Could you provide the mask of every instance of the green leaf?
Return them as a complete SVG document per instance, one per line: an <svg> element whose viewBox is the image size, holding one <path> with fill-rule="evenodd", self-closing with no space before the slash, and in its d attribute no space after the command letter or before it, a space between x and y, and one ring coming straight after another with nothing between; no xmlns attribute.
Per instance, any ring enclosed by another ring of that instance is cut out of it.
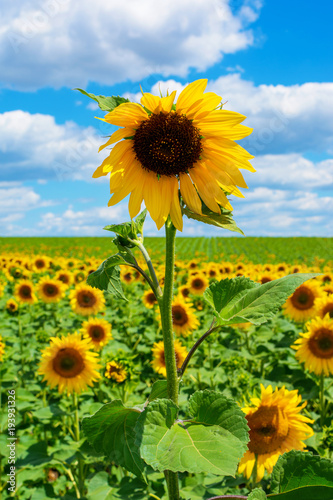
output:
<svg viewBox="0 0 333 500"><path fill-rule="evenodd" d="M130 102L129 99L124 98L119 96L103 96L101 95L97 96L91 93L88 93L81 89L78 88L74 89L79 91L83 94L97 102L101 110L110 112L111 111L121 104L126 102Z"/></svg>
<svg viewBox="0 0 333 500"><path fill-rule="evenodd" d="M142 473L144 469L144 463L140 456L139 450L135 443L135 433L134 428L140 415L140 411L132 408L125 408L119 399L105 405L92 416L83 418L82 423L83 431L91 445L98 451L103 451L107 457L118 465L122 466L143 480Z"/></svg>
<svg viewBox="0 0 333 500"><path fill-rule="evenodd" d="M267 498L266 494L262 489L258 488L257 488L251 492L247 500L266 500Z"/></svg>
<svg viewBox="0 0 333 500"><path fill-rule="evenodd" d="M100 265L98 269L89 275L87 279L87 283L91 286L106 291L117 298L127 300L123 293L122 285L120 278L120 270L118 264L127 264L123 257L118 254L108 258Z"/></svg>
<svg viewBox="0 0 333 500"><path fill-rule="evenodd" d="M158 380L153 384L151 392L148 398L148 401L152 401L156 399L160 399L168 397L167 396L167 381L165 380Z"/></svg>
<svg viewBox="0 0 333 500"><path fill-rule="evenodd" d="M235 232L237 232L244 235L243 231L238 227L232 217L232 212L224 209L221 206L221 214L215 213L209 209L206 205L202 204L202 215L196 213L191 210L187 207L182 208L183 213L190 219L193 219L207 224L212 225Z"/></svg>
<svg viewBox="0 0 333 500"><path fill-rule="evenodd" d="M136 217L135 221L136 229L138 233L143 234L143 227L146 217L147 213L147 209L145 209Z"/></svg>
<svg viewBox="0 0 333 500"><path fill-rule="evenodd" d="M250 289L260 286L260 284L255 282L248 278L242 276L240 277L236 277L231 279L227 278L220 281L214 281L204 293L203 297L218 313L229 304L233 303Z"/></svg>
<svg viewBox="0 0 333 500"><path fill-rule="evenodd" d="M279 279L271 281L262 285L249 288L244 292L239 289L238 294L233 295L231 291L231 299L220 311L216 311L218 319L217 325L235 324L245 322L250 322L256 325L259 325L274 317L280 306L282 306L289 296L304 282L318 275L318 273L298 273L289 275ZM214 294L217 296L216 301L219 306L222 303L223 297L228 295L227 291L222 292L217 284L213 290L209 286L212 296L208 292L208 297L211 304L214 303ZM221 284L222 289L227 286L234 287L232 281L238 279L233 277L233 280L229 280L230 284ZM248 287L248 282L244 281L243 284Z"/></svg>
<svg viewBox="0 0 333 500"><path fill-rule="evenodd" d="M246 419L243 413L235 402L213 391L201 391L192 396L189 407L194 418L183 420L176 420L178 408L172 401L164 399L156 400L149 404L139 418L136 426L137 436L137 444L140 449L141 457L152 467L161 471L166 470L195 473L205 472L220 475L234 475L239 461L245 451L248 440Z"/></svg>
<svg viewBox="0 0 333 500"><path fill-rule="evenodd" d="M303 500L333 500L333 462L308 453L293 450L279 457L278 461L274 467L272 474L271 488L272 494L267 497L279 500L297 500L301 498Z"/></svg>

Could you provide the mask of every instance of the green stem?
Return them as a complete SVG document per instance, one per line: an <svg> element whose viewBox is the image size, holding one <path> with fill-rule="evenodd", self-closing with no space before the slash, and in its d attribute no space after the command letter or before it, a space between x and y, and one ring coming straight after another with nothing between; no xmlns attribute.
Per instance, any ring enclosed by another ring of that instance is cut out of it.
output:
<svg viewBox="0 0 333 500"><path fill-rule="evenodd" d="M80 496L77 498L82 498L84 495L84 462L81 455L79 451L78 452L78 488ZM75 412L74 429L75 441L80 441L80 427L79 423L78 402L78 398L76 392L74 392L73 395L73 401Z"/></svg>
<svg viewBox="0 0 333 500"><path fill-rule="evenodd" d="M163 334L165 363L166 367L168 397L178 406L178 396L179 384L178 380L174 342L172 314L173 282L174 278L175 245L176 229L169 218L165 225L166 238L165 279L163 297L158 300L161 315L161 319ZM179 491L178 474L170 471L165 471L165 475L168 489L169 500L179 500Z"/></svg>
<svg viewBox="0 0 333 500"><path fill-rule="evenodd" d="M152 281L154 286L154 290L157 296L157 298L162 296L162 291L159 284L151 259L146 249L142 243L140 242L136 242L136 244L140 250L147 264Z"/></svg>
<svg viewBox="0 0 333 500"><path fill-rule="evenodd" d="M325 403L324 392L324 374L323 372L320 376L320 388L319 392L320 402L320 424L322 428L323 426L325 421L326 413Z"/></svg>

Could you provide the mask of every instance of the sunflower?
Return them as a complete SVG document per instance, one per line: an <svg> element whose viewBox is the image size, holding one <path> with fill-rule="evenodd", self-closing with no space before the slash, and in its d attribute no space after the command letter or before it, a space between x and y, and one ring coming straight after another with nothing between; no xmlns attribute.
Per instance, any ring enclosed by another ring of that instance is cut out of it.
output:
<svg viewBox="0 0 333 500"><path fill-rule="evenodd" d="M75 289L71 290L69 296L72 309L77 313L85 316L90 315L96 314L104 308L105 304L105 299L102 291L98 289L90 287L89 285L82 283L75 287Z"/></svg>
<svg viewBox="0 0 333 500"><path fill-rule="evenodd" d="M133 272L132 268L126 266L122 266L121 269L120 274L121 278L125 283L130 284L134 282L135 280L135 276Z"/></svg>
<svg viewBox="0 0 333 500"><path fill-rule="evenodd" d="M296 350L296 357L301 363L304 362L306 368L318 375L323 373L327 376L333 373L333 320L327 316L323 318L315 318L307 324L307 332L299 334L302 336L291 347Z"/></svg>
<svg viewBox="0 0 333 500"><path fill-rule="evenodd" d="M329 283L325 284L323 284L325 285L321 287L322 291L328 296L332 295L333 293L333 284Z"/></svg>
<svg viewBox="0 0 333 500"><path fill-rule="evenodd" d="M86 273L82 270L78 270L73 273L74 284L78 284L82 282L85 281L86 277Z"/></svg>
<svg viewBox="0 0 333 500"><path fill-rule="evenodd" d="M37 300L36 296L34 292L34 288L33 283L29 280L23 280L16 284L14 292L14 295L17 301L20 303L34 304Z"/></svg>
<svg viewBox="0 0 333 500"><path fill-rule="evenodd" d="M2 339L2 337L0 334L0 362L4 361L3 360L3 358L5 350L5 344Z"/></svg>
<svg viewBox="0 0 333 500"><path fill-rule="evenodd" d="M156 372L161 374L166 378L166 369L164 349L164 345L163 340L159 342L154 344L152 350L154 359L151 364L153 368ZM180 369L187 355L186 347L182 346L179 340L176 339L174 343L175 351L176 363L177 369Z"/></svg>
<svg viewBox="0 0 333 500"><path fill-rule="evenodd" d="M33 259L33 267L36 272L42 272L46 270L49 266L50 261L48 257L42 256L38 256Z"/></svg>
<svg viewBox="0 0 333 500"><path fill-rule="evenodd" d="M123 103L105 116L104 121L113 125L123 127L112 134L110 138L99 150L116 143L110 154L92 176L96 178L110 173L110 191L112 195L108 206L113 206L130 194L129 211L131 219L138 214L143 200L158 229L164 224L169 214L173 223L177 229L182 230L182 215L178 191L179 183L181 195L187 206L196 213L202 214L202 200L212 212L221 213L220 206L232 210L224 192L244 197L237 187L247 187L239 168L255 171L249 162L252 156L234 141L245 137L251 133L252 129L239 124L245 119L244 115L222 109L221 97L212 92L204 93L207 83L206 78L189 84L180 94L175 105L176 90L165 97L159 97L144 92L140 105L136 103Z"/></svg>
<svg viewBox="0 0 333 500"><path fill-rule="evenodd" d="M120 363L116 361L111 361L106 364L106 368L105 375L107 378L115 380L118 384L126 380L127 376L127 372L123 365Z"/></svg>
<svg viewBox="0 0 333 500"><path fill-rule="evenodd" d="M73 277L71 272L67 271L58 271L58 272L55 277L56 280L61 281L64 285L68 286L67 287L71 285L73 281Z"/></svg>
<svg viewBox="0 0 333 500"><path fill-rule="evenodd" d="M9 299L6 303L6 307L7 311L11 313L15 313L18 309L18 305L16 301L13 299Z"/></svg>
<svg viewBox="0 0 333 500"><path fill-rule="evenodd" d="M333 319L333 295L329 296L329 295L324 296L326 297L319 298L315 301L316 313L320 318L324 318L327 313L331 319L332 317Z"/></svg>
<svg viewBox="0 0 333 500"><path fill-rule="evenodd" d="M256 481L259 482L263 478L265 470L270 474L280 455L293 449L302 450L307 446L302 441L313 435L313 430L306 424L314 422L306 417L299 414L302 409L306 406L306 401L300 405L302 399L297 390L289 391L284 388L273 391L272 386L269 386L265 389L261 384L261 398L251 398L252 405L242 409L246 416L247 422L250 429L250 441L248 444L248 448L241 460L239 467L239 472L244 473L247 478L250 478L257 459L257 474Z"/></svg>
<svg viewBox="0 0 333 500"><path fill-rule="evenodd" d="M152 308L157 304L157 300L154 293L150 290L146 291L145 290L143 297L143 302L146 307L151 309Z"/></svg>
<svg viewBox="0 0 333 500"><path fill-rule="evenodd" d="M51 388L57 386L60 393L65 391L69 394L73 392L79 393L87 388L87 386L92 386L94 381L98 380L100 377L98 370L100 366L97 359L98 354L91 351L92 345L90 339L82 339L80 333L76 333L66 336L51 338L50 346L45 349L42 353L42 358L38 372L39 374L44 375L43 381L47 381Z"/></svg>
<svg viewBox="0 0 333 500"><path fill-rule="evenodd" d="M323 283L328 284L333 284L333 274L329 272L327 272L317 278Z"/></svg>
<svg viewBox="0 0 333 500"><path fill-rule="evenodd" d="M189 299L190 291L189 287L186 285L184 285L179 288L179 294L181 294L185 300Z"/></svg>
<svg viewBox="0 0 333 500"><path fill-rule="evenodd" d="M270 271L265 271L265 272L261 274L258 276L256 281L261 282L259 283L264 284L274 280L277 279L277 274Z"/></svg>
<svg viewBox="0 0 333 500"><path fill-rule="evenodd" d="M44 276L37 284L37 290L40 297L45 303L55 303L60 301L63 297L65 293L66 287L63 282L53 279L48 276Z"/></svg>
<svg viewBox="0 0 333 500"><path fill-rule="evenodd" d="M298 287L295 291L287 300L283 307L286 314L296 321L300 322L305 321L315 316L316 312L315 301L318 297L322 296L322 292L320 288L316 282L307 281Z"/></svg>
<svg viewBox="0 0 333 500"><path fill-rule="evenodd" d="M200 273L190 277L187 284L190 290L190 292L196 295L202 295L206 289L209 285L209 281L203 273Z"/></svg>
<svg viewBox="0 0 333 500"><path fill-rule="evenodd" d="M87 321L83 321L81 332L84 338L89 338L94 346L94 350L100 350L105 345L112 339L111 329L111 325L107 320L90 317Z"/></svg>
<svg viewBox="0 0 333 500"><path fill-rule="evenodd" d="M217 264L213 263L209 263L205 268L206 273L207 275L210 279L214 278L218 278L220 273L219 274L219 270Z"/></svg>
<svg viewBox="0 0 333 500"><path fill-rule="evenodd" d="M199 321L195 315L193 308L191 303L187 301L179 294L172 302L172 314L173 328L176 334L186 337L192 333L199 325Z"/></svg>

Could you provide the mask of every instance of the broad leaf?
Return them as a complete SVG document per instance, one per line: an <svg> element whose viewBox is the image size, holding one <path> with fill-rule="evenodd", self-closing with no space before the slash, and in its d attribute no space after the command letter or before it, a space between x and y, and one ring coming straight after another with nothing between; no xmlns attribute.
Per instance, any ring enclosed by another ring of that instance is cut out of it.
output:
<svg viewBox="0 0 333 500"><path fill-rule="evenodd" d="M242 276L229 279L229 277L220 281L214 281L204 293L203 297L218 313L229 304L234 302L247 292L247 290L260 286L260 284L253 281L248 278Z"/></svg>
<svg viewBox="0 0 333 500"><path fill-rule="evenodd" d="M293 450L279 457L278 461L274 467L272 474L271 488L272 494L267 497L279 500L296 500L301 498L303 500L333 500L333 462L308 453Z"/></svg>
<svg viewBox="0 0 333 500"><path fill-rule="evenodd" d="M220 475L234 475L239 461L246 449L246 444L248 440L246 419L236 403L218 393L210 391L205 391L194 394L190 402L190 409L194 418L183 420L176 420L178 408L172 401L164 399L156 400L149 404L138 420L137 427L137 444L140 448L141 457L154 468L161 471L166 470L195 473L205 472Z"/></svg>
<svg viewBox="0 0 333 500"><path fill-rule="evenodd" d="M87 283L91 286L106 291L117 298L127 300L123 293L122 285L120 278L120 272L118 264L126 264L126 262L121 255L117 254L108 258L100 265L98 269L89 275L87 279Z"/></svg>
<svg viewBox="0 0 333 500"><path fill-rule="evenodd" d="M119 399L105 405L92 416L83 418L82 423L83 431L91 445L98 451L103 451L107 457L118 465L122 466L137 476L143 479L142 473L144 469L144 463L141 458L139 450L135 443L135 432L134 428L140 415L140 411L130 408L125 408Z"/></svg>
<svg viewBox="0 0 333 500"><path fill-rule="evenodd" d="M247 499L248 500L266 500L267 498L266 494L262 489L258 488L257 488L251 492Z"/></svg>
<svg viewBox="0 0 333 500"><path fill-rule="evenodd" d="M167 397L167 381L165 380L158 380L153 384L151 392L148 398L148 401L152 401L156 399L168 398Z"/></svg>
<svg viewBox="0 0 333 500"><path fill-rule="evenodd" d="M145 209L136 217L135 221L136 229L138 233L143 234L143 227L146 217L147 213L147 209Z"/></svg>
<svg viewBox="0 0 333 500"><path fill-rule="evenodd" d="M192 211L187 207L182 208L183 213L190 219L193 219L207 224L212 225L235 232L237 232L243 235L243 231L238 227L232 217L232 212L221 208L221 214L214 213L207 207L203 203L202 210L202 215Z"/></svg>
<svg viewBox="0 0 333 500"><path fill-rule="evenodd" d="M110 112L111 111L121 104L127 102L131 102L127 99L119 96L103 96L101 95L97 96L91 93L88 93L81 89L77 88L73 90L77 90L79 91L83 94L97 102L101 110Z"/></svg>
<svg viewBox="0 0 333 500"><path fill-rule="evenodd" d="M282 306L290 295L304 282L318 275L318 273L299 273L289 275L284 277L264 284L259 286L252 287L244 292L240 290L236 295L231 295L231 299L220 311L216 311L218 319L216 324L220 325L235 324L245 322L250 322L256 325L259 325L274 317L280 306ZM209 287L213 296L209 298L211 304L215 302L213 294L217 295L216 302L222 304L221 293L218 285L213 290ZM243 281L244 286L248 286L247 282ZM230 287L235 286L231 282ZM227 286L223 284L222 287Z"/></svg>

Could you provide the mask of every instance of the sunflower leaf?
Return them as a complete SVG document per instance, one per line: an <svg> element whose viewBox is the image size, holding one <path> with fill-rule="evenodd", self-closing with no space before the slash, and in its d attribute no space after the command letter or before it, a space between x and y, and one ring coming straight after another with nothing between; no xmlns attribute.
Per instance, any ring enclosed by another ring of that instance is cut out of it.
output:
<svg viewBox="0 0 333 500"><path fill-rule="evenodd" d="M128 470L144 481L143 473L145 464L141 458L139 450L135 443L135 426L140 413L137 409L124 407L120 400L116 400L106 404L90 417L83 418L82 423L83 430L90 444L94 447L96 451L103 451L106 456L112 461Z"/></svg>
<svg viewBox="0 0 333 500"><path fill-rule="evenodd" d="M274 317L280 306L282 306L287 299L301 284L318 275L318 273L296 273L269 282L262 285L246 288L250 283L238 278L240 284L242 282L246 289L242 291L240 286L236 295L230 292L230 299L220 310L215 310L215 301L219 308L225 301L224 297L229 297L228 291L223 291L223 287L230 286L231 289L235 286L233 281L238 279L229 280L229 285L225 284L219 285L220 282L209 287L210 292L206 292L206 300L214 307L217 318L217 325L224 325L248 322L259 325Z"/></svg>
<svg viewBox="0 0 333 500"><path fill-rule="evenodd" d="M272 475L271 488L272 494L267 497L279 500L296 500L301 498L305 500L333 500L333 463L329 460L308 453L293 450L280 456L273 470Z"/></svg>
<svg viewBox="0 0 333 500"><path fill-rule="evenodd" d="M121 104L126 102L130 102L129 99L123 98L125 97L115 96L103 96L101 95L97 96L91 93L88 93L82 89L76 88L73 90L77 90L83 94L97 102L101 110L110 112L111 111Z"/></svg>
<svg viewBox="0 0 333 500"><path fill-rule="evenodd" d="M232 279L227 278L220 281L216 281L211 284L208 289L204 292L203 297L209 305L211 305L215 310L218 313L225 307L235 301L247 292L247 290L260 286L261 285L243 276L231 278Z"/></svg>
<svg viewBox="0 0 333 500"><path fill-rule="evenodd" d="M156 399L160 399L168 397L167 396L167 381L165 380L158 380L153 384L151 392L148 398L148 401L152 401Z"/></svg>
<svg viewBox="0 0 333 500"><path fill-rule="evenodd" d="M238 227L232 217L232 212L226 210L221 208L221 214L214 213L207 207L203 203L202 210L202 215L192 211L187 206L182 208L183 213L190 219L193 219L207 224L212 225L235 232L237 232L244 235L243 231Z"/></svg>
<svg viewBox="0 0 333 500"><path fill-rule="evenodd" d="M147 213L147 209L145 209L136 217L135 221L135 225L137 233L143 234L143 227L146 217Z"/></svg>
<svg viewBox="0 0 333 500"><path fill-rule="evenodd" d="M98 269L89 275L87 279L87 283L91 286L97 288L101 290L106 291L117 298L123 299L127 301L126 297L124 295L120 278L120 271L119 264L128 264L120 254L112 256L102 262Z"/></svg>
<svg viewBox="0 0 333 500"><path fill-rule="evenodd" d="M266 494L262 489L258 488L257 488L253 490L248 497L247 500L266 500L267 498Z"/></svg>
<svg viewBox="0 0 333 500"><path fill-rule="evenodd" d="M200 391L193 395L189 404L189 409L193 416L191 419L181 420L176 420L178 408L172 401L165 399L159 399L149 403L144 412L139 416L136 428L137 436L137 445L140 449L141 456L145 462L160 471L166 470L195 473L207 472L219 475L234 475L239 461L245 451L248 440L247 425L244 414L233 400L226 398L221 394L213 391Z"/></svg>

